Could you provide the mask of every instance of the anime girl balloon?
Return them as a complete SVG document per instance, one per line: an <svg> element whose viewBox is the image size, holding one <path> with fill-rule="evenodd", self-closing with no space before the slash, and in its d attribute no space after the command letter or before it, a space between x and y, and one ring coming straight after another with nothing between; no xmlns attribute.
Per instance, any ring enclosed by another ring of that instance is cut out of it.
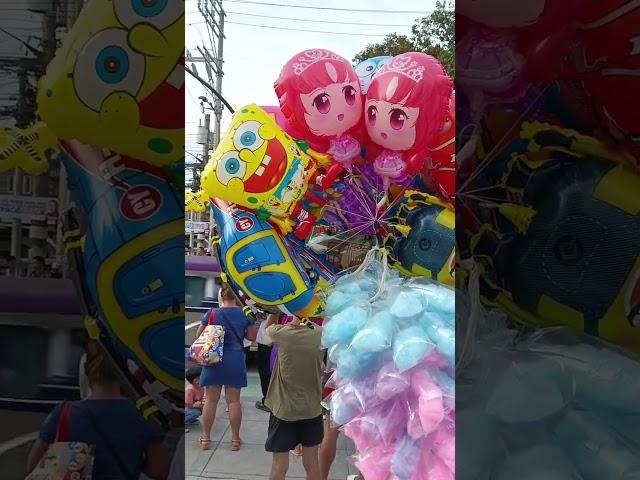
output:
<svg viewBox="0 0 640 480"><path fill-rule="evenodd" d="M365 98L365 121L367 133L372 141L384 150L374 159L374 171L382 179L384 191L388 189L391 184L400 182L410 174L418 173L421 166L419 161L425 157L426 150L442 130L448 113L452 89L452 83L439 62L433 57L424 53L410 52L394 57L375 74Z"/></svg>
<svg viewBox="0 0 640 480"><path fill-rule="evenodd" d="M321 49L304 50L295 55L286 63L274 85L275 91L279 99L282 112L293 128L302 132L315 150L327 152L349 172L361 152L360 143L352 134L362 122L362 97L359 79L353 67L348 60L330 51Z"/></svg>

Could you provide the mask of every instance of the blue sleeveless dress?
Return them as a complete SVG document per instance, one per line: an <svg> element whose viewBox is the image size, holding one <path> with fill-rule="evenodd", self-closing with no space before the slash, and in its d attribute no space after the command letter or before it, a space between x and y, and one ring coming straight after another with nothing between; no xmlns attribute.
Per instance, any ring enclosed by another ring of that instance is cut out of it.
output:
<svg viewBox="0 0 640 480"><path fill-rule="evenodd" d="M200 379L200 386L204 387L217 385L238 388L247 387L246 359L242 342L247 328L254 323L244 315L240 307L223 307L214 311L214 324L223 326L225 329L223 361L208 367L203 367ZM204 315L201 325L208 325L211 311Z"/></svg>

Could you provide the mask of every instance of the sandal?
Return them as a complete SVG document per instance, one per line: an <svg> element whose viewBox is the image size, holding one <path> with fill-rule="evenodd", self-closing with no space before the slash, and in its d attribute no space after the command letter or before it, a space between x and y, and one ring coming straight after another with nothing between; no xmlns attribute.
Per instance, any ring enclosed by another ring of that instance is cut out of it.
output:
<svg viewBox="0 0 640 480"><path fill-rule="evenodd" d="M231 451L239 451L241 446L242 442L239 438L238 440L231 440Z"/></svg>
<svg viewBox="0 0 640 480"><path fill-rule="evenodd" d="M199 440L199 446L201 450L205 451L210 449L210 445L211 441L209 438L200 437Z"/></svg>

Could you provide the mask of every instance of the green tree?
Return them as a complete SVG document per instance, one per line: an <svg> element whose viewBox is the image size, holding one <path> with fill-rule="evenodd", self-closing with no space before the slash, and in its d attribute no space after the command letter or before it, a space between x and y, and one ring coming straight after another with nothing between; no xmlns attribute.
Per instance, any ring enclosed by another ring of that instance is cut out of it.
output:
<svg viewBox="0 0 640 480"><path fill-rule="evenodd" d="M394 56L406 52L415 51L415 45L409 37L405 35L401 35L394 33L392 33L385 36L383 42L368 45L365 49L356 55L353 60L356 64L369 58L380 56Z"/></svg>
<svg viewBox="0 0 640 480"><path fill-rule="evenodd" d="M441 1L437 1L435 10L428 16L422 18L412 27L412 42L416 47L416 51L420 51L431 55L439 59L442 64L449 75L454 79L455 73L455 14L453 2Z"/></svg>
<svg viewBox="0 0 640 480"><path fill-rule="evenodd" d="M449 75L454 79L455 73L455 14L453 2L445 0L436 2L436 7L429 15L417 20L413 26L411 37L394 33L386 35L380 43L370 44L353 58L354 63L358 63L368 58L385 55L393 56L412 51L424 52L433 56L439 60Z"/></svg>

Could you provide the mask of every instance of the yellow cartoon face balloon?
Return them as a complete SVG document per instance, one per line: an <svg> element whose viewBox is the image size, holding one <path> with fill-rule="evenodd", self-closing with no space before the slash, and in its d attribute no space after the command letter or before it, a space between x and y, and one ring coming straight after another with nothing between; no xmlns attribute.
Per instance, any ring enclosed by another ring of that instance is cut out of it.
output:
<svg viewBox="0 0 640 480"><path fill-rule="evenodd" d="M252 209L261 217L275 222L283 233L288 232L287 220L297 203L306 192L310 179L316 172L318 167L315 160L301 150L299 145L278 126L272 117L255 105L249 105L236 112L233 117L231 126L202 173L201 180L202 187L208 195Z"/></svg>
<svg viewBox="0 0 640 480"><path fill-rule="evenodd" d="M185 191L185 211L192 211L198 213L202 213L206 211L209 200L209 196L203 191L201 190L197 192Z"/></svg>
<svg viewBox="0 0 640 480"><path fill-rule="evenodd" d="M0 172L10 171L15 168L19 168L29 174L36 175L46 172L49 166L49 159L58 152L57 139L44 123L40 122L26 129L5 129L0 132Z"/></svg>
<svg viewBox="0 0 640 480"><path fill-rule="evenodd" d="M87 4L40 81L38 89L38 112L58 138L73 139L101 148L105 148L157 165L169 165L184 157L184 0L93 0Z"/></svg>

